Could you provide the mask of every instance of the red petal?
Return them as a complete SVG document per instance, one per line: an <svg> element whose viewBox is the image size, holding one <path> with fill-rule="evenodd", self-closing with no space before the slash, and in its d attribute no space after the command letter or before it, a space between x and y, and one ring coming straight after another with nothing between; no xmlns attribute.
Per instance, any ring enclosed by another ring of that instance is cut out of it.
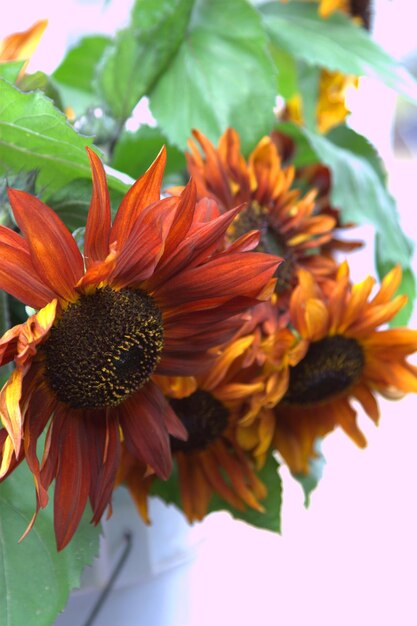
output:
<svg viewBox="0 0 417 626"><path fill-rule="evenodd" d="M85 421L85 428L87 439L87 445L90 452L91 481L90 490L90 500L94 515L92 519L92 523L98 523L106 507L110 502L121 457L121 449L118 419L114 416L101 414L102 415L87 415Z"/></svg>
<svg viewBox="0 0 417 626"><path fill-rule="evenodd" d="M163 307L177 307L186 303L200 301L203 307L216 306L232 298L241 296L250 297L258 297L272 277L281 259L268 254L248 252L244 253L224 254L210 261L204 265L186 270L171 280L158 291L157 300L163 303Z"/></svg>
<svg viewBox="0 0 417 626"><path fill-rule="evenodd" d="M33 264L38 274L53 291L61 297L71 301L75 295L74 287L84 272L83 259L71 234L55 212L37 198L23 191L9 189L8 192L10 201L16 221L28 244Z"/></svg>
<svg viewBox="0 0 417 626"><path fill-rule="evenodd" d="M160 191L166 160L166 149L163 147L154 162L142 177L138 179L124 197L115 218L111 233L111 242L117 241L119 250L120 249L130 232L134 224L144 209L160 199Z"/></svg>
<svg viewBox="0 0 417 626"><path fill-rule="evenodd" d="M160 478L167 479L172 469L172 461L168 434L163 415L163 396L154 383L148 382L145 386L121 405L120 423L124 434L126 448L140 461L152 467Z"/></svg>
<svg viewBox="0 0 417 626"><path fill-rule="evenodd" d="M91 165L93 181L93 187L92 194L86 226L84 244L84 253L87 269L91 266L93 262L103 261L107 256L109 252L109 243L111 223L111 211L109 194L105 172L101 161L97 155L87 147L87 150Z"/></svg>
<svg viewBox="0 0 417 626"><path fill-rule="evenodd" d="M54 508L54 524L58 551L62 550L70 541L78 526L86 505L90 488L90 458L91 452L88 447L84 424L83 415L67 409L60 434L59 443L59 462L55 485Z"/></svg>
<svg viewBox="0 0 417 626"><path fill-rule="evenodd" d="M0 226L0 288L26 304L35 308L41 308L55 297L55 293L44 284L35 269L30 255L28 247L24 239L16 233L4 227Z"/></svg>
<svg viewBox="0 0 417 626"><path fill-rule="evenodd" d="M116 261L116 266L111 278L111 282L121 288L127 285L133 285L146 280L153 274L155 267L164 251L164 245L177 200L173 198L166 198L151 205L145 209L133 226L122 247Z"/></svg>
<svg viewBox="0 0 417 626"><path fill-rule="evenodd" d="M177 274L185 268L190 269L202 263L218 248L222 247L224 243L224 236L228 227L241 208L238 207L214 219L210 222L196 225L191 234L181 241L179 241L175 251L173 250L170 256L164 255L163 260L158 265L155 277L152 281L152 288L156 289L170 278Z"/></svg>
<svg viewBox="0 0 417 626"><path fill-rule="evenodd" d="M178 247L182 242L186 236L193 222L195 208L196 206L196 188L194 183L191 179L188 184L182 192L177 205L175 216L165 243L165 249L163 258L170 257L173 252L176 251Z"/></svg>

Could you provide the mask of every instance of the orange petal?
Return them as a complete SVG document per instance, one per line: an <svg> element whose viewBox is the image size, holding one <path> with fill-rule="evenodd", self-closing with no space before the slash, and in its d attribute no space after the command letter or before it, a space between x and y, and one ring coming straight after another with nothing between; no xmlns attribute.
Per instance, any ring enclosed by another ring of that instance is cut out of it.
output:
<svg viewBox="0 0 417 626"><path fill-rule="evenodd" d="M112 242L117 241L119 250L122 247L133 226L144 209L160 199L160 192L166 161L166 151L164 146L155 160L143 176L139 178L127 193L123 199L117 212L111 232L110 241Z"/></svg>
<svg viewBox="0 0 417 626"><path fill-rule="evenodd" d="M74 287L84 272L84 263L76 243L71 234L55 212L37 198L23 191L9 189L8 192L10 201L16 221L28 244L35 269L53 291L62 298L70 301L74 300L75 292Z"/></svg>
<svg viewBox="0 0 417 626"><path fill-rule="evenodd" d="M47 20L40 20L27 30L22 32L12 34L5 38L0 44L0 61L13 61L29 59L35 50L48 23Z"/></svg>
<svg viewBox="0 0 417 626"><path fill-rule="evenodd" d="M302 333L303 338L309 339L311 341L316 341L323 338L328 330L329 320L329 313L327 308L323 301L311 298L305 303L305 313L304 315L305 327Z"/></svg>
<svg viewBox="0 0 417 626"><path fill-rule="evenodd" d="M87 269L95 262L104 261L109 253L109 243L111 223L111 214L109 193L104 168L98 156L91 150L87 147L88 156L90 160L93 180L93 189L87 221L84 242L84 255Z"/></svg>
<svg viewBox="0 0 417 626"><path fill-rule="evenodd" d="M0 289L4 289L8 293L24 303L35 308L41 308L55 297L54 293L41 279L34 266L25 240L18 234L4 227L0 226Z"/></svg>
<svg viewBox="0 0 417 626"><path fill-rule="evenodd" d="M399 287L401 282L402 274L402 270L400 265L397 265L385 276L381 284L380 290L372 301L372 305L377 305L384 304L388 302L393 298Z"/></svg>

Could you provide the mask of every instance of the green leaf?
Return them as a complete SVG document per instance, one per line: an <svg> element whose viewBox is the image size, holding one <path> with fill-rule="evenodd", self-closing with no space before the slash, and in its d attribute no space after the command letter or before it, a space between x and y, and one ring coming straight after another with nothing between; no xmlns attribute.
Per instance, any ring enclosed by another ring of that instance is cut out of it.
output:
<svg viewBox="0 0 417 626"><path fill-rule="evenodd" d="M349 17L337 11L325 20L319 17L316 4L293 1L287 4L276 2L270 2L259 7L264 19L264 26L274 44L295 57L311 65L317 65L333 71L340 71L346 74L365 75L381 80L400 94L414 103L417 103L417 83L410 74L371 39L367 31L353 22Z"/></svg>
<svg viewBox="0 0 417 626"><path fill-rule="evenodd" d="M59 109L63 110L64 107L59 93L49 76L43 72L39 71L32 74L25 74L19 82L18 86L20 90L26 92L38 90L43 92L46 96L50 98Z"/></svg>
<svg viewBox="0 0 417 626"><path fill-rule="evenodd" d="M140 98L151 90L152 86L177 50L184 36L189 20L194 0L138 0L133 9L131 26L119 32L111 46L107 49L98 69L97 84L99 92L115 117L123 122L128 118Z"/></svg>
<svg viewBox="0 0 417 626"><path fill-rule="evenodd" d="M23 464L0 485L0 626L20 626L24 624L34 624L41 626L52 624L56 616L65 606L70 590L79 585L81 573L85 566L91 563L98 551L99 529L88 523L89 515L85 515L71 543L59 554L56 549L53 528L53 494L47 508L40 512L34 527L26 538L19 545L18 540L25 530L33 514L35 504L33 479L26 466Z"/></svg>
<svg viewBox="0 0 417 626"><path fill-rule="evenodd" d="M123 131L120 135L113 154L111 165L118 170L125 172L131 176L137 178L144 173L149 166L152 159L156 157L163 145L167 146L167 163L165 173L166 177L186 169L186 163L184 153L168 143L166 139L158 128L154 128L143 125L135 132Z"/></svg>
<svg viewBox="0 0 417 626"><path fill-rule="evenodd" d="M211 499L209 510L211 512L221 510L225 510L231 513L234 518L242 520L254 526L280 533L281 531L281 514L282 492L282 485L280 476L278 472L279 465L272 455L270 455L265 465L259 473L258 471L258 476L266 486L268 491L267 498L260 503L265 507L265 511L262 513L248 507L243 511L239 511L223 500L217 494Z"/></svg>
<svg viewBox="0 0 417 626"><path fill-rule="evenodd" d="M293 474L293 476L300 484L303 490L305 498L304 503L305 507L308 508L310 504L310 498L311 494L316 488L322 477L324 468L326 461L321 451L320 442L318 439L315 445L317 456L316 458L310 460L309 469L308 474Z"/></svg>
<svg viewBox="0 0 417 626"><path fill-rule="evenodd" d="M0 62L0 78L2 78L13 84L15 83L17 79L22 68L27 61L23 60L22 61L18 61Z"/></svg>
<svg viewBox="0 0 417 626"><path fill-rule="evenodd" d="M271 57L277 69L277 91L286 101L295 96L298 90L297 71L297 67L294 57L281 49L271 44L269 49Z"/></svg>
<svg viewBox="0 0 417 626"><path fill-rule="evenodd" d="M84 178L91 180L91 172L85 146L92 144L92 140L77 133L68 122L64 114L55 108L52 102L40 92L27 94L4 82L1 86L2 96L0 103L0 175L7 175L35 169L38 171L37 189L41 196L45 200L56 191L75 179ZM114 177L109 177L109 186L125 194L126 185Z"/></svg>
<svg viewBox="0 0 417 626"><path fill-rule="evenodd" d="M317 105L319 93L320 74L321 70L316 67L312 67L300 60L297 64L298 89L301 96L302 104L302 113L305 126L313 130L317 125Z"/></svg>
<svg viewBox="0 0 417 626"><path fill-rule="evenodd" d="M409 241L401 230L394 200L387 190L381 178L381 173L375 170L374 158L370 161L365 153L357 148L366 142L369 150L373 149L365 139L359 140L358 135L349 129L345 129L342 133L331 134L326 137L301 127L293 128L293 137L300 133L307 140L316 157L316 161L321 162L330 168L332 172L332 204L342 210L343 222L372 223L381 237L381 250L384 262L401 263L405 268L409 266L412 249ZM290 129L288 124L285 132ZM356 140L351 142L351 137ZM335 142L331 141L333 136Z"/></svg>
<svg viewBox="0 0 417 626"><path fill-rule="evenodd" d="M52 75L52 78L55 82L61 94L64 105L73 108L77 115L81 114L90 106L101 104L94 88L94 81L96 66L106 49L111 43L111 38L101 35L83 37L67 54L62 62Z"/></svg>
<svg viewBox="0 0 417 626"><path fill-rule="evenodd" d="M198 128L215 142L228 126L234 126L240 134L244 150L253 146L261 136L269 132L273 123L273 110L276 92L276 70L267 50L267 42L258 12L245 0L199 0L195 5L188 30L176 54L150 94L151 109L163 131L172 143L184 148L193 128Z"/></svg>

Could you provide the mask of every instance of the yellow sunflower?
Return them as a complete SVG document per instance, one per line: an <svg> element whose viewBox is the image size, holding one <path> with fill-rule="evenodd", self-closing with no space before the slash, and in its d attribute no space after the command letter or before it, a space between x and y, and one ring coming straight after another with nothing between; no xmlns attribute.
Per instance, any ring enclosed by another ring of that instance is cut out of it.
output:
<svg viewBox="0 0 417 626"><path fill-rule="evenodd" d="M296 283L296 268L301 267L309 268L323 280L334 275L336 266L320 255L320 248L332 240L336 221L334 216L316 213L316 190L312 189L304 195L293 185L295 170L294 166L283 167L278 150L272 138L264 136L246 160L241 153L239 134L233 129L228 129L221 138L217 150L201 132L194 130L193 135L201 146L202 154L194 140L189 141L190 151L187 155L188 169L197 186L198 196L213 198L219 205L221 211L226 212L243 203L245 207L232 223L227 232L228 239L232 240L255 229L260 231L259 250L281 255L285 259L278 271L277 289L281 295L289 293ZM170 191L178 194L180 187Z"/></svg>
<svg viewBox="0 0 417 626"><path fill-rule="evenodd" d="M358 427L352 401L357 400L371 419L377 423L380 416L376 396L377 392L389 397L398 397L399 393L417 392L417 369L405 359L417 350L417 331L406 329L379 329L380 326L390 321L404 305L407 299L404 295L394 296L401 281L401 271L399 267L393 269L384 279L376 295L370 295L375 282L371 276L355 286L350 283L347 263L341 265L332 291L325 296L310 273L301 270L299 283L292 296L290 306L291 324L300 337L300 355L304 354L297 363L290 365L288 391L275 409L275 425L274 444L293 473L308 473L309 461L314 455L314 444L317 438L322 437L339 425L361 448L366 445L365 437Z"/></svg>
<svg viewBox="0 0 417 626"><path fill-rule="evenodd" d="M36 481L37 509L46 505L48 488L55 478L55 531L59 550L69 543L89 498L93 509L93 522L97 523L110 500L120 459L121 441L134 457L165 479L171 472L170 437L187 438L183 424L165 398L154 376L188 376L208 367L207 350L231 338L239 327L239 313L269 296L275 285L273 277L279 258L251 251L246 237L224 250L224 234L236 213L212 217L205 202L196 203L196 188L191 181L179 198L160 199L160 189L166 158L163 149L151 167L127 192L111 225L110 201L104 170L99 158L89 150L93 179L93 191L85 232L83 255L74 239L57 215L38 199L22 191L8 190L15 219L22 234L0 226L0 288L37 310L26 322L8 330L0 340L0 365L13 361L16 367L0 393L0 417L4 427L0 432L0 475L6 477L24 457ZM38 437L47 430L42 460L37 459Z"/></svg>

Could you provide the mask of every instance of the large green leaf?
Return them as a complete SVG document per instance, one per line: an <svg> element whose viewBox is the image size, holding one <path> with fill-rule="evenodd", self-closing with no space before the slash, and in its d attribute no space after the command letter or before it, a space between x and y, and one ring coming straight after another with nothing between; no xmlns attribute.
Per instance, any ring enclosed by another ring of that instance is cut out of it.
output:
<svg viewBox="0 0 417 626"><path fill-rule="evenodd" d="M295 165L302 165L314 162L322 162L332 170L332 186L331 197L333 205L341 209L343 221L361 224L370 223L374 225L377 234L376 261L378 272L381 278L394 266L399 263L403 267L404 277L399 292L408 294L409 302L394 322L403 324L408 320L411 313L415 290L414 278L410 267L413 250L413 244L401 229L395 201L387 189L385 183L385 174L382 163L375 149L364 137L345 127L339 127L326 136L319 135L310 130L290 124L282 124L279 129L295 138L298 149L295 156Z"/></svg>
<svg viewBox="0 0 417 626"><path fill-rule="evenodd" d="M135 132L123 131L120 135L113 154L111 165L116 169L125 172L131 176L137 178L144 173L149 166L152 159L156 157L163 145L167 146L167 163L165 171L165 176L170 176L181 171L186 169L186 163L184 153L168 143L167 139L164 137L159 128L154 128L143 125Z"/></svg>
<svg viewBox="0 0 417 626"><path fill-rule="evenodd" d="M41 511L33 529L21 544L17 542L32 517L34 509L34 487L32 477L23 463L0 487L0 626L22 626L22 624L36 624L36 626L47 626L52 623L57 615L64 607L71 589L78 586L83 568L92 562L98 551L99 528L91 526L88 521L88 515L84 516L77 532L68 546L59 554L56 549L53 528L53 506L51 502L45 510Z"/></svg>
<svg viewBox="0 0 417 626"><path fill-rule="evenodd" d="M137 0L132 15L132 25L118 33L112 45L107 49L98 69L97 86L100 94L116 118L122 122L128 118L140 98L150 90L178 48L184 36L189 20L194 0Z"/></svg>
<svg viewBox="0 0 417 626"><path fill-rule="evenodd" d="M100 104L99 98L94 89L94 85L95 69L105 50L111 44L111 38L100 35L83 37L68 53L60 65L51 76L55 82L61 94L64 104L74 109L79 116L87 107Z"/></svg>
<svg viewBox="0 0 417 626"><path fill-rule="evenodd" d="M271 129L276 91L276 69L267 51L267 42L258 12L245 0L198 0L195 4L189 27L179 49L150 94L152 111L169 140L184 149L192 128L198 128L215 142L228 126L234 126L240 134L245 149L252 146Z"/></svg>
<svg viewBox="0 0 417 626"><path fill-rule="evenodd" d="M325 19L320 18L315 4L293 1L287 4L272 1L259 8L264 18L264 26L275 45L282 48L297 59L301 59L312 65L317 65L348 74L365 75L380 79L412 102L417 102L417 83L410 74L371 39L367 31L353 22L349 17L338 12Z"/></svg>
<svg viewBox="0 0 417 626"><path fill-rule="evenodd" d="M91 180L91 172L85 147L92 144L91 138L80 135L73 129L62 112L55 108L52 102L41 93L24 93L5 82L0 82L1 95L0 106L0 175L7 175L35 169L38 171L37 190L43 199L47 199L54 192L78 177ZM127 187L114 177L109 177L109 186L124 193Z"/></svg>

